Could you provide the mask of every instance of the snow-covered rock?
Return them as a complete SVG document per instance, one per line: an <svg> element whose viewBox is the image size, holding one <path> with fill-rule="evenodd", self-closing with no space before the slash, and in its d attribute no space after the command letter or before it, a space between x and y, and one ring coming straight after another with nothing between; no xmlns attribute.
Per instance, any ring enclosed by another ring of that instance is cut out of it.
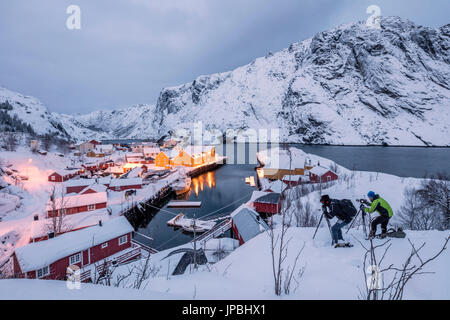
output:
<svg viewBox="0 0 450 320"><path fill-rule="evenodd" d="M12 110L0 110L5 112L11 117L17 116L22 122L30 125L33 130L38 134L53 133L64 138L69 138L69 134L64 129L56 116L50 112L44 104L34 97L28 96L0 87L0 103L8 101L12 108Z"/></svg>
<svg viewBox="0 0 450 320"><path fill-rule="evenodd" d="M202 121L205 128L216 128L224 132L230 128L238 129L281 128L281 140L291 142L345 144L434 145L450 145L449 131L450 115L450 57L448 49L450 45L450 24L437 29L420 26L397 17L382 17L380 29L368 28L364 22L345 25L319 33L312 38L299 43L295 43L285 50L259 58L247 65L225 73L201 76L191 83L164 89L160 94L156 108L155 128L160 136L176 128L192 128L192 122Z"/></svg>
<svg viewBox="0 0 450 320"><path fill-rule="evenodd" d="M102 110L83 115L69 115L63 114L59 116L64 128L68 131L70 135L78 140L97 139L114 139L118 138L129 139L140 138L138 139L153 137L155 136L155 132L152 126L154 115L155 105L141 104L125 108L105 111Z"/></svg>

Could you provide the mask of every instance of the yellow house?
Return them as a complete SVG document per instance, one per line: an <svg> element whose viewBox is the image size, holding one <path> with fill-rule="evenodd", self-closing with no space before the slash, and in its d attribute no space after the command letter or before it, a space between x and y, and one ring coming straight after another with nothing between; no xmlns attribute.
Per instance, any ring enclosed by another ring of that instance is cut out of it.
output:
<svg viewBox="0 0 450 320"><path fill-rule="evenodd" d="M189 167L201 165L215 160L215 147L209 146L188 146L187 148L179 150L178 155L174 157L174 158L170 160L170 164L177 166L187 166Z"/></svg>
<svg viewBox="0 0 450 320"><path fill-rule="evenodd" d="M170 160L166 153L161 151L155 158L155 165L159 167L168 167Z"/></svg>

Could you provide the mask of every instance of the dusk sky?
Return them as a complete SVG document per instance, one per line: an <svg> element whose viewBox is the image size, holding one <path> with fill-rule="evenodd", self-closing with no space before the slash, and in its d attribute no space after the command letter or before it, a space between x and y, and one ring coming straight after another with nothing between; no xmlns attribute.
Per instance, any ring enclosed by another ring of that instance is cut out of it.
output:
<svg viewBox="0 0 450 320"><path fill-rule="evenodd" d="M190 82L199 75L228 71L250 62L256 58L287 47L292 43L312 37L316 33L346 23L368 19L366 8L374 3L380 7L382 15L396 15L425 26L438 27L449 23L450 0L419 1L311 0L279 0L275 1L249 0L73 0L1 0L0 5L0 86L25 94L37 97L53 111L68 113L86 113L96 110L123 107L139 103L156 103L161 88ZM81 30L70 30L66 27L67 7L73 4L81 8Z"/></svg>

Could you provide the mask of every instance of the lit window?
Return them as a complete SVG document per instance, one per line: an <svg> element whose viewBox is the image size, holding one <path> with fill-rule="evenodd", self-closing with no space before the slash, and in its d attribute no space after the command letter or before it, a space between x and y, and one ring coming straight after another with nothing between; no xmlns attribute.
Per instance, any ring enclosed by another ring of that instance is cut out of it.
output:
<svg viewBox="0 0 450 320"><path fill-rule="evenodd" d="M70 263L71 265L77 263L79 263L81 260L81 254L79 253L77 254L76 254L70 257Z"/></svg>
<svg viewBox="0 0 450 320"><path fill-rule="evenodd" d="M127 235L123 235L125 236L121 236L119 239L119 245L121 245L127 243Z"/></svg>
<svg viewBox="0 0 450 320"><path fill-rule="evenodd" d="M49 274L49 267L47 266L42 268L38 270L37 271L37 277L40 278L45 276Z"/></svg>
<svg viewBox="0 0 450 320"><path fill-rule="evenodd" d="M102 250L103 249L108 247L108 243L106 242L107 243L103 243L101 246Z"/></svg>
<svg viewBox="0 0 450 320"><path fill-rule="evenodd" d="M51 176L51 180L54 181L55 180L55 176Z"/></svg>

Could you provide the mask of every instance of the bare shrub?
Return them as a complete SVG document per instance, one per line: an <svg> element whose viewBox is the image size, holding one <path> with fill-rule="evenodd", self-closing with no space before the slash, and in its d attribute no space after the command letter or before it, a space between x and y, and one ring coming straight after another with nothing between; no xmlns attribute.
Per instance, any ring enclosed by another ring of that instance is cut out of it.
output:
<svg viewBox="0 0 450 320"><path fill-rule="evenodd" d="M365 285L365 290L360 291L360 298L367 300L402 300L404 295L406 286L413 277L430 272L424 272L423 270L426 265L440 256L446 248L450 238L448 235L441 247L434 255L425 260L419 253L425 246L425 242L418 248L408 239L411 248L411 252L401 266L397 267L392 264L386 267L382 265L391 246L390 239L379 245L374 245L373 239L370 239L370 245L367 249L357 238L357 240L366 251L364 255L363 266ZM383 249L385 250L380 258L376 250Z"/></svg>
<svg viewBox="0 0 450 320"><path fill-rule="evenodd" d="M413 230L428 230L433 229L444 230L450 228L450 176L443 174L439 174L423 180L418 189L410 188L406 188L404 195L404 202L400 209L399 216L404 227Z"/></svg>
<svg viewBox="0 0 450 320"><path fill-rule="evenodd" d="M439 229L442 225L442 221L440 215L435 212L433 208L431 208L424 204L420 196L416 190L412 188L406 188L404 192L404 204L400 208L398 216L400 220L401 225L406 229L415 230L424 230Z"/></svg>
<svg viewBox="0 0 450 320"><path fill-rule="evenodd" d="M17 133L13 132L5 132L2 134L3 138L2 140L3 146L7 151L16 151L17 147L19 143L19 138Z"/></svg>

